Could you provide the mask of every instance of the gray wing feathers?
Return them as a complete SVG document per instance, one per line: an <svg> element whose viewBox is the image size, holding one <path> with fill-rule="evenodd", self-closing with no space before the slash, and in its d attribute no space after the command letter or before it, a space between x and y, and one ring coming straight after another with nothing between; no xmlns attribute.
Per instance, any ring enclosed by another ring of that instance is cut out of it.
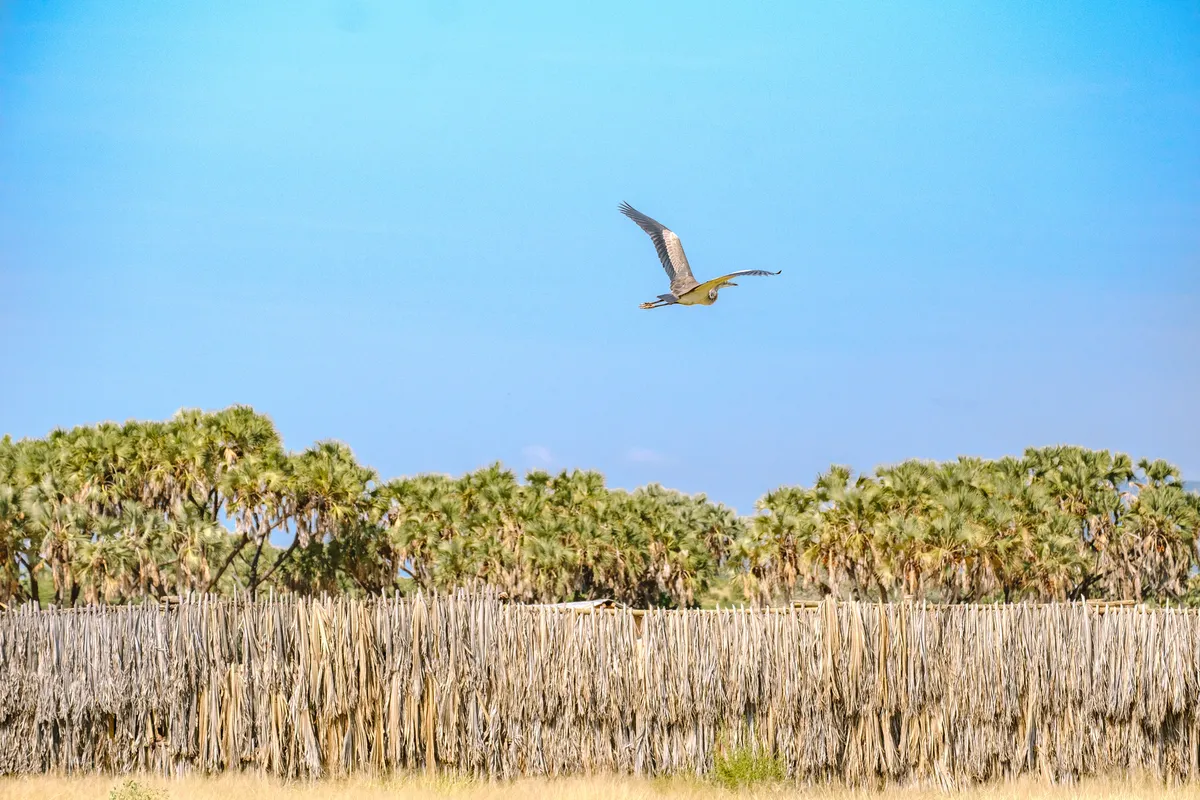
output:
<svg viewBox="0 0 1200 800"><path fill-rule="evenodd" d="M669 230L665 230L663 236L667 252L673 265L675 265L675 274L671 281L671 288L676 297L699 285L692 273L680 240L676 234Z"/></svg>
<svg viewBox="0 0 1200 800"><path fill-rule="evenodd" d="M752 276L764 276L781 274L781 271L772 272L770 271L755 269L748 269L730 273L723 277Z"/></svg>
<svg viewBox="0 0 1200 800"><path fill-rule="evenodd" d="M619 210L637 224L651 238L659 258L670 281L670 286L673 294L678 297L699 284L694 277L691 271L679 237L673 232L660 223L636 210L627 203L622 203Z"/></svg>

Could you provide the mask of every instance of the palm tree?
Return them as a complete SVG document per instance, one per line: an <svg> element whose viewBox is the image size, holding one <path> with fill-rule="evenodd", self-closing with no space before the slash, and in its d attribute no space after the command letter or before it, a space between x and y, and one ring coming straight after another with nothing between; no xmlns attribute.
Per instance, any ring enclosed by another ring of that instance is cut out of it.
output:
<svg viewBox="0 0 1200 800"><path fill-rule="evenodd" d="M16 489L11 483L0 482L0 603L7 604L22 597L21 577L22 569L28 570L29 566L25 553L24 516ZM29 596L36 599L36 588L31 587Z"/></svg>
<svg viewBox="0 0 1200 800"><path fill-rule="evenodd" d="M1136 599L1163 598L1177 599L1184 594L1189 571L1194 567L1191 561L1200 532L1200 516L1196 502L1183 491L1175 471L1157 471L1157 477L1143 467L1149 479L1133 501L1124 526L1126 533L1123 539L1131 553L1127 560L1133 584L1131 592Z"/></svg>
<svg viewBox="0 0 1200 800"><path fill-rule="evenodd" d="M75 572L77 557L82 547L91 541L93 518L84 503L68 495L63 482L48 474L43 480L27 489L22 498L23 511L27 521L26 530L31 534L30 539L40 543L40 558L50 572L53 581L55 605L71 605L77 596L78 588Z"/></svg>
<svg viewBox="0 0 1200 800"><path fill-rule="evenodd" d="M288 498L279 505L288 518L281 530L290 530L293 541L259 581L257 566L264 540L260 540L251 568L250 591L254 591L290 560L298 548L308 548L313 541L326 546L343 533L353 530L369 516L369 492L377 477L375 472L358 464L349 448L338 442L320 442L298 455L287 459L284 495Z"/></svg>
<svg viewBox="0 0 1200 800"><path fill-rule="evenodd" d="M810 570L814 563L830 563L830 555L821 550L809 550L820 543L820 500L816 491L799 487L781 487L770 492L756 503L758 514L754 517L750 535L739 544L744 576L741 594L765 603L772 595L781 594L790 601L799 584L814 582Z"/></svg>

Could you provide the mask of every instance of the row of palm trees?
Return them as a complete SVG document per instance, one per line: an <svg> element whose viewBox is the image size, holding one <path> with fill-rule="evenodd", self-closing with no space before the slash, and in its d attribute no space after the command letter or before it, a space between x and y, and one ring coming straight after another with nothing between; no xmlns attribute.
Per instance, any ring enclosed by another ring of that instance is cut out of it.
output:
<svg viewBox="0 0 1200 800"><path fill-rule="evenodd" d="M904 596L929 597L948 602L1035 599L1098 598L1166 602L1200 599L1200 583L1193 579L1200 561L1200 496L1186 491L1177 468L1161 460L1142 460L1135 466L1127 455L1072 447L1028 449L1023 457L991 461L969 457L943 463L911 461L878 470L874 476L855 476L845 467L834 467L809 488L785 488L769 493L759 504L761 513L752 519L753 540L763 558L750 566L750 576L762 578L762 593L799 588L882 599Z"/></svg>
<svg viewBox="0 0 1200 800"><path fill-rule="evenodd" d="M165 422L133 422L55 431L42 440L0 440L0 602L121 603L191 592L279 591L372 593L453 588L479 579L524 601L555 601L604 596L641 606L690 606L724 602L772 603L827 594L886 600L909 596L948 602L1099 597L1157 602L1200 602L1199 497L1185 490L1178 470L1166 463L1065 446L1027 451L1022 458L903 463L862 476L835 465L811 487L784 487L766 494L754 515L743 518L717 503L650 485L631 492L607 488L597 472L528 473L523 481L497 464L457 478L429 475L383 481L339 442L320 442L298 453L286 451L272 421L248 407L236 406L212 414L187 409Z"/></svg>

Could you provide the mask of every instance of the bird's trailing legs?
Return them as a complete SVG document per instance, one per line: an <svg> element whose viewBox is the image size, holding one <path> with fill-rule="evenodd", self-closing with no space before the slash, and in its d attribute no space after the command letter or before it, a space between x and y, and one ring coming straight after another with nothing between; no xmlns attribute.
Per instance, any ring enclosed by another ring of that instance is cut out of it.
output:
<svg viewBox="0 0 1200 800"><path fill-rule="evenodd" d="M677 302L676 298L670 294L665 295L659 295L657 301L641 303L639 307L643 309L649 309L674 304Z"/></svg>

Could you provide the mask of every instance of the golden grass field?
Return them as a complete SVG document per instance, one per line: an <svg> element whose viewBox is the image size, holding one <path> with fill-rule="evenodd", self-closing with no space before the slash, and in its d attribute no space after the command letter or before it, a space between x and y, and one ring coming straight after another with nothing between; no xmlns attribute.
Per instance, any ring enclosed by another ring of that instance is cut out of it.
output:
<svg viewBox="0 0 1200 800"><path fill-rule="evenodd" d="M248 775L231 775L209 778L191 777L176 779L147 776L134 778L144 792L125 791L126 778L107 776L41 776L0 778L0 797L4 800L107 800L110 796L124 800L218 800L243 797L249 800L375 800L455 798L462 800L549 800L553 798L577 798L581 800L703 800L732 797L747 798L786 797L819 800L845 800L876 797L891 800L944 800L949 797L979 800L1165 800L1200 797L1199 786L1169 788L1152 781L1086 780L1074 785L1051 785L1033 780L1022 780L946 794L933 789L893 788L885 792L855 791L844 788L803 788L788 784L731 790L695 780L677 779L644 780L631 778L530 779L496 784L446 778L431 780L420 778L327 780L311 782L289 783Z"/></svg>

